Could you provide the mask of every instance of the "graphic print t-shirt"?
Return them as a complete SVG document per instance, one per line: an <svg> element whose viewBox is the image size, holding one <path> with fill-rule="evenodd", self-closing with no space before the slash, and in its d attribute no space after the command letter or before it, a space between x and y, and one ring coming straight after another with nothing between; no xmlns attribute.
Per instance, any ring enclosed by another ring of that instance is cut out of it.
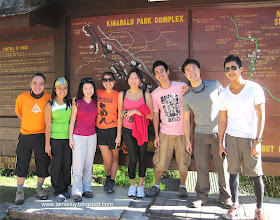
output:
<svg viewBox="0 0 280 220"><path fill-rule="evenodd" d="M21 126L20 132L25 135L32 134L45 133L45 132L44 109L47 102L51 99L51 95L45 92L43 96L41 98L37 99L36 99L31 96L29 91L19 95L16 100L15 113L18 114L22 115Z"/></svg>
<svg viewBox="0 0 280 220"><path fill-rule="evenodd" d="M182 97L181 90L182 86L186 85L185 83L172 81L172 85L167 89L162 89L160 86L151 93L153 102L153 112L160 112L160 117L161 121L160 126L160 132L164 134L171 135L184 135L183 120L183 114Z"/></svg>
<svg viewBox="0 0 280 220"><path fill-rule="evenodd" d="M118 96L119 92L117 91L113 91L112 93L108 93L104 90L97 90L97 106L98 112L97 116L96 125L99 129L105 129L117 127L118 107Z"/></svg>

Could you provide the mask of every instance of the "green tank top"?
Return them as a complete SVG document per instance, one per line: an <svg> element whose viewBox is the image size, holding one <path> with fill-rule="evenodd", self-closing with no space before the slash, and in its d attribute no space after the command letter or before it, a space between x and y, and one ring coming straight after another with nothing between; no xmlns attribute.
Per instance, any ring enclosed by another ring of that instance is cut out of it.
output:
<svg viewBox="0 0 280 220"><path fill-rule="evenodd" d="M66 104L60 105L56 102L54 100L52 107L52 123L51 134L51 138L58 139L69 139L69 125L71 113L71 107L68 107L66 111Z"/></svg>

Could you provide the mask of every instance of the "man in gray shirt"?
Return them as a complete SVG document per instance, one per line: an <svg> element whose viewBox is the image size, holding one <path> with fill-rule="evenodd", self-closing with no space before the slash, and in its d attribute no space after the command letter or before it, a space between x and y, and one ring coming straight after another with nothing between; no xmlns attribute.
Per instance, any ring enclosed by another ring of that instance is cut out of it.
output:
<svg viewBox="0 0 280 220"><path fill-rule="evenodd" d="M219 197L220 200L226 208L230 207L232 204L229 193L228 174L226 170L226 160L219 158L219 151L218 128L219 111L218 106L218 97L220 92L223 88L219 82L215 80L202 80L200 77L200 65L198 61L190 59L187 59L182 66L182 70L187 78L190 82L190 88L188 92L184 94L182 102L183 103L184 117L184 129L186 140L186 149L190 154L194 151L195 162L197 173L197 181L195 189L198 197L191 203L191 207L197 208L203 205L207 204L208 194L210 190L209 177L209 161L211 154L211 147L216 170L218 174L218 178L220 194ZM194 115L195 128L194 139L194 150L190 138L191 129L190 126L191 110Z"/></svg>

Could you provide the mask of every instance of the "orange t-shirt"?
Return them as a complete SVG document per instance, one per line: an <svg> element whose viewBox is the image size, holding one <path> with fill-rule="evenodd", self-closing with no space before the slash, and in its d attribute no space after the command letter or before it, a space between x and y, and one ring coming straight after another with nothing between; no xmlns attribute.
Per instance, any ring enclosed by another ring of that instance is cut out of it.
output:
<svg viewBox="0 0 280 220"><path fill-rule="evenodd" d="M97 90L97 107L98 111L96 121L96 126L100 129L105 129L117 127L118 109L118 96L119 92L117 91L113 91L112 93L108 93L104 90Z"/></svg>
<svg viewBox="0 0 280 220"><path fill-rule="evenodd" d="M51 99L51 95L45 92L44 93L44 94L40 99L36 99L32 97L29 91L19 95L16 100L15 113L18 114L22 115L21 126L20 132L25 135L30 134L32 134L45 133L45 132L44 109L47 102Z"/></svg>

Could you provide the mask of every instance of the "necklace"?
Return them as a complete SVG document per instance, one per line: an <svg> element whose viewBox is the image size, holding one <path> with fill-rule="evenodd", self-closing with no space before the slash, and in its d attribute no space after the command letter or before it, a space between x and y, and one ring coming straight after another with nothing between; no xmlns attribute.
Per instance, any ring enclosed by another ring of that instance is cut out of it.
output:
<svg viewBox="0 0 280 220"><path fill-rule="evenodd" d="M202 89L198 91L194 91L192 86L190 86L190 90L191 89L193 93L198 93L202 92L205 88L205 84L204 81L202 81L203 87ZM196 86L196 88L197 88L197 87Z"/></svg>

